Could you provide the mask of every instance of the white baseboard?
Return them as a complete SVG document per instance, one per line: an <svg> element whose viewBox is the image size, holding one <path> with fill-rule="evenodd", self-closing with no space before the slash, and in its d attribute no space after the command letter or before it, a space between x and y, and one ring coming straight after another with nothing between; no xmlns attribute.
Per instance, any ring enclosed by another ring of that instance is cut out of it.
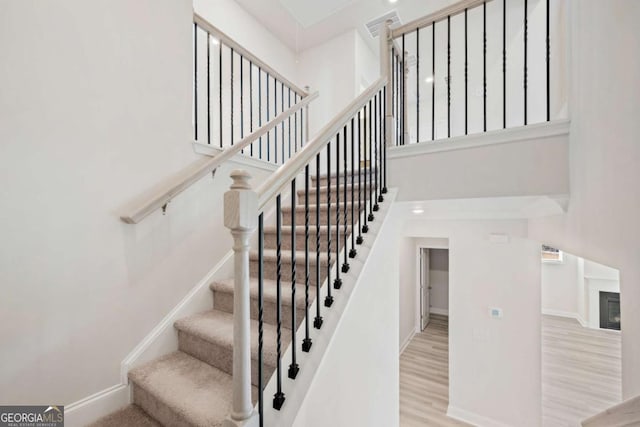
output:
<svg viewBox="0 0 640 427"><path fill-rule="evenodd" d="M94 422L100 418L125 406L130 403L130 387L126 384L118 384L81 400L65 406L64 414L65 416L65 425L69 427L82 427Z"/></svg>
<svg viewBox="0 0 640 427"><path fill-rule="evenodd" d="M438 315L448 316L449 314L448 309L444 309L438 308L430 307L430 313Z"/></svg>
<svg viewBox="0 0 640 427"><path fill-rule="evenodd" d="M476 414L475 413L458 408L449 405L447 411L447 416L454 419L476 426L481 427L510 427L508 425L487 417Z"/></svg>
<svg viewBox="0 0 640 427"><path fill-rule="evenodd" d="M588 323L577 313L570 312L550 309L542 309L542 314L568 318L574 319L580 323L584 327L588 327Z"/></svg>
<svg viewBox="0 0 640 427"><path fill-rule="evenodd" d="M399 355L400 354L401 355L409 344L417 332L417 331L415 328L407 337L404 341L400 347Z"/></svg>

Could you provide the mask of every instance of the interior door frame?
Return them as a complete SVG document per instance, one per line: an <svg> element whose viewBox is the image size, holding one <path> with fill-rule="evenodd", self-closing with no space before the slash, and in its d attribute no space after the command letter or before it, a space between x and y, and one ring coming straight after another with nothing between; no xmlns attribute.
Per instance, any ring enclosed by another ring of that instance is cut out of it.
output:
<svg viewBox="0 0 640 427"><path fill-rule="evenodd" d="M424 237L426 238L416 238L415 253L416 264L417 268L415 270L416 275L415 280L415 324L414 328L415 332L421 332L421 253L422 249L444 249L449 250L449 258L451 261L451 251L448 238Z"/></svg>

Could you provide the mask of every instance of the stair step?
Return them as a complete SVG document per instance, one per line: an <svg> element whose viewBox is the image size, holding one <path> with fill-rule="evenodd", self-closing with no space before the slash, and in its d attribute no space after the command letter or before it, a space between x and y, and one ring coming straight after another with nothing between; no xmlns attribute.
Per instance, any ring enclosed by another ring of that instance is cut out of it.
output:
<svg viewBox="0 0 640 427"><path fill-rule="evenodd" d="M130 405L122 409L106 416L91 424L87 427L162 427L159 423L152 418L136 405Z"/></svg>
<svg viewBox="0 0 640 427"><path fill-rule="evenodd" d="M264 228L264 245L265 249L277 249L277 228L269 226ZM291 250L291 242L292 226L283 226L281 230L281 248L284 250ZM295 230L296 238L296 249L303 252L305 248L305 226L296 226ZM315 258L316 254L317 239L316 234L316 226L314 225L309 227L309 248L310 256ZM329 228L326 226L321 226L319 235L320 237L320 250L326 252L328 241L328 234ZM331 228L332 249L335 250L336 246L336 230L334 224ZM341 249L344 244L344 227L342 218L340 229L340 240L339 244ZM349 236L351 232L351 226L347 225L347 235Z"/></svg>
<svg viewBox="0 0 640 427"><path fill-rule="evenodd" d="M210 287L214 294L214 309L229 313L233 313L234 278L213 282ZM264 322L272 325L276 325L276 301L277 285L275 281L269 280L264 280L263 287L263 316ZM305 312L304 307L305 287L302 282L296 284L296 315L298 327L304 319ZM291 295L291 287L289 283L288 287L283 286L281 296L281 313L282 319L291 319L292 300ZM258 320L258 282L257 278L250 278L250 309L251 319ZM310 287L310 291L309 299L311 305L315 299L315 287Z"/></svg>
<svg viewBox="0 0 640 427"><path fill-rule="evenodd" d="M133 384L133 401L147 413L152 415L159 423L169 426L222 426L224 420L231 410L232 380L230 375L185 353L178 351L165 356L130 371L129 377ZM254 403L257 395L257 387L252 387Z"/></svg>
<svg viewBox="0 0 640 427"><path fill-rule="evenodd" d="M295 217L296 225L304 225L305 221L305 206L301 205L296 205L295 210ZM345 204L341 202L340 205L340 222L344 222L344 206L346 206L347 212L347 220L350 225L351 221L351 204L349 199L349 203ZM283 225L291 225L291 218L292 206L287 206L282 208L282 215ZM319 207L320 213L320 225L327 225L327 216L328 208L326 203L322 203ZM314 204L309 206L309 217L310 225L315 226L316 216L316 205ZM336 207L335 201L333 201L331 206L330 215L332 230L335 225ZM355 221L357 222L358 202L356 201L354 205L354 212L356 215ZM363 200L361 206L361 210L364 210L365 205Z"/></svg>
<svg viewBox="0 0 640 427"><path fill-rule="evenodd" d="M360 169L360 175L361 179L368 178L369 174L371 170L367 168ZM329 176L326 174L322 174L320 177L320 181L321 185L326 186L329 181ZM331 175L331 184L336 184L338 175L335 171ZM314 187L316 180L316 176L312 174L311 179ZM340 173L340 177L341 183L344 178L344 173L341 169ZM347 170L347 176L350 180L351 170ZM355 179L357 180L358 175L358 171L356 168L355 173ZM375 171L376 169L372 170Z"/></svg>
<svg viewBox="0 0 640 427"><path fill-rule="evenodd" d="M330 188L332 203L339 199L337 192L339 189L339 198L341 202L344 201L344 184L341 179L341 186L332 185L331 187L325 186L320 187L320 203L326 203L328 199L329 190ZM351 184L346 185L347 193L347 202L351 202L352 190L355 190L353 195L354 199L354 203L358 203L358 197L361 196L361 201L369 200L370 188L375 189L375 185L371 187L367 184L366 190L363 184L360 188L357 183L352 188ZM305 201L305 190L298 190L296 201L297 205L304 205ZM317 200L316 194L317 194L315 187L309 189L309 204L316 204ZM375 197L373 193L371 197Z"/></svg>
<svg viewBox="0 0 640 427"><path fill-rule="evenodd" d="M218 310L212 310L178 320L174 325L178 331L179 343L179 350L231 375L233 359L233 314ZM276 344L277 330L274 325L263 324L263 349L264 365L263 379L265 385L275 369L277 361ZM252 385L258 385L258 321L252 319L251 324ZM283 327L282 332L282 344L285 349L291 338L291 331ZM287 323L283 322L283 326L288 325Z"/></svg>
<svg viewBox="0 0 640 427"><path fill-rule="evenodd" d="M265 249L264 254L263 273L265 279L273 280L277 280L277 254L276 250L270 249ZM280 270L282 286L290 288L292 274L291 251L287 250L281 250L281 268ZM296 251L296 283L302 283L305 272L305 257L303 251ZM258 277L258 251L250 251L250 275L253 279ZM320 255L320 278L323 283L327 275L328 259L326 251ZM312 272L310 275L310 285L316 286L316 257L313 257L308 261ZM332 257L335 261L335 252Z"/></svg>

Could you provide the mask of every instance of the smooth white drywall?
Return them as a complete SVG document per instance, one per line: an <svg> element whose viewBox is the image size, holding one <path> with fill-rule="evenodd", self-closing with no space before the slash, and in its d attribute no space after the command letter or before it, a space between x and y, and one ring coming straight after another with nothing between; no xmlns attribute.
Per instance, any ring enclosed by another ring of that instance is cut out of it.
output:
<svg viewBox="0 0 640 427"><path fill-rule="evenodd" d="M621 0L602 2L595 0L571 1L571 61L572 65L570 162L571 168L571 199L567 215L551 219L531 221L530 234L535 238L575 254L620 269L622 325L622 378L624 399L640 394L640 312L637 308L640 300L640 222L640 194L637 190L637 184L640 180L640 146L637 142L640 137L640 122L637 117L640 101L635 94L640 93L640 57L630 53L640 51L640 34L637 30L637 23L640 18L640 3Z"/></svg>
<svg viewBox="0 0 640 427"><path fill-rule="evenodd" d="M231 237L222 222L222 196L229 184L230 165L219 170L214 180L207 176L169 204L166 216L158 211L137 225L124 224L119 218L128 204L199 157L191 147L192 61L192 4L187 1L147 1L101 0L89 2L68 0L64 2L2 2L0 6L0 50L4 53L0 76L4 83L0 102L0 169L2 208L0 212L0 280L2 284L0 340L3 344L0 367L0 399L4 405L48 402L71 403L120 383L120 365L125 356L164 317L231 247ZM263 180L269 171L254 169L254 183ZM29 29L25 32L25 17L29 17Z"/></svg>
<svg viewBox="0 0 640 427"><path fill-rule="evenodd" d="M475 416L508 425L536 426L540 424L541 387L540 364L540 248L538 244L525 240L528 223L524 220L461 220L457 221L405 219L402 234L404 241L419 237L449 238L449 373L450 377L449 394L450 406ZM411 286L411 290L400 290L400 309L403 316L416 317L417 288L415 283L400 282L400 286ZM492 243L487 239L490 233L508 234L510 240L507 244ZM417 257L401 257L399 263L400 271L413 268ZM489 318L489 307L503 308L504 319L498 320ZM401 336L407 335L408 331L400 329Z"/></svg>
<svg viewBox="0 0 640 427"><path fill-rule="evenodd" d="M578 316L578 298L579 288L582 284L582 277L578 275L579 271L578 266L578 257L567 253L563 253L563 259L561 263L549 262L541 262L541 283L542 313L570 316Z"/></svg>
<svg viewBox="0 0 640 427"><path fill-rule="evenodd" d="M541 138L524 139L502 144L486 145L455 150L422 153L411 156L397 157L390 152L388 163L388 173L389 185L399 188L399 200L418 200L516 196L560 194L568 193L569 188L568 171L568 137L564 135ZM402 148L397 148L395 153L401 154Z"/></svg>
<svg viewBox="0 0 640 427"><path fill-rule="evenodd" d="M436 314L447 314L449 306L449 251L446 249L429 249L429 285L431 286L430 295L430 304L432 312Z"/></svg>
<svg viewBox="0 0 640 427"><path fill-rule="evenodd" d="M399 359L398 355L399 283L399 270L398 259L388 254L396 253L400 239L398 233L400 225L392 207L378 234L358 279L358 283L351 296L325 356L317 368L314 380L303 402L293 425L301 427L354 426L394 427L399 425Z"/></svg>

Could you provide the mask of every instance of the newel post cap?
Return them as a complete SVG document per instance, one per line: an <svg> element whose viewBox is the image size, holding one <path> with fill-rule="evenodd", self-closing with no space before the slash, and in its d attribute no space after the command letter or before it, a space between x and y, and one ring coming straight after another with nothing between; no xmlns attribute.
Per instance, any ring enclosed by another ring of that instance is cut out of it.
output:
<svg viewBox="0 0 640 427"><path fill-rule="evenodd" d="M224 225L231 230L240 231L252 231L257 227L258 205L258 197L256 192L252 190L249 180L251 176L246 170L233 170L230 175L233 180L230 190L224 194Z"/></svg>

